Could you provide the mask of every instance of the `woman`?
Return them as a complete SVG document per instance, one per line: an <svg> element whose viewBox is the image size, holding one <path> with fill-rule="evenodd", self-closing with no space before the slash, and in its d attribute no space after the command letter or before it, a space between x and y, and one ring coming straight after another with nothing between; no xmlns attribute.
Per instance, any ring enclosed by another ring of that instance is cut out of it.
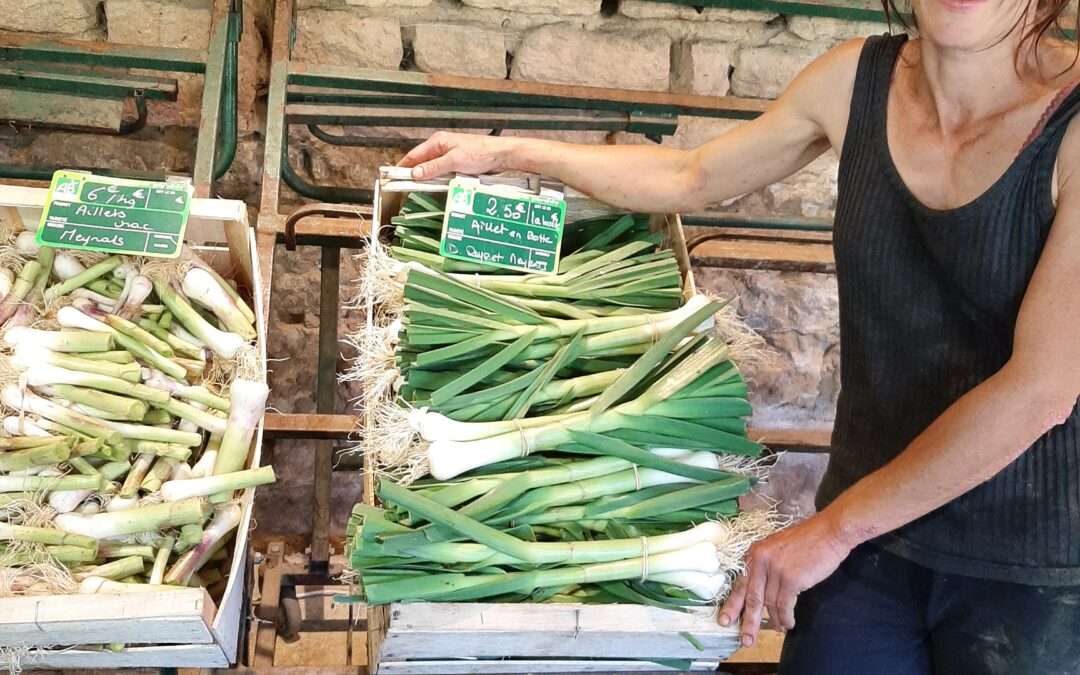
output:
<svg viewBox="0 0 1080 675"><path fill-rule="evenodd" d="M1080 133L1070 121L1080 104L1076 47L1046 35L1069 0L914 0L918 37L884 36L840 45L807 68L766 114L690 152L652 147L593 147L532 140L437 134L402 160L419 177L516 169L551 175L603 201L634 210L669 212L694 210L763 187L798 170L830 147L840 155L839 194L834 234L841 316L842 378L830 465L818 496L818 514L756 545L719 618L724 625L740 622L744 645L753 644L765 609L774 624L788 630L781 666L782 673L1080 673L1080 668L1080 360Z"/></svg>

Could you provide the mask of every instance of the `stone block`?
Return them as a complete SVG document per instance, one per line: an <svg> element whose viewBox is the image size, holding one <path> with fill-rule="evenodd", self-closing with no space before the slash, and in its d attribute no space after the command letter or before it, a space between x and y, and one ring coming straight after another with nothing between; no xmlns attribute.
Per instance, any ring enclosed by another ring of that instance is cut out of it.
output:
<svg viewBox="0 0 1080 675"><path fill-rule="evenodd" d="M770 45L766 46L746 48L739 51L735 60L735 66L731 81L731 91L734 96L755 98L776 98L797 74L816 58L823 49L809 45L805 48L783 45Z"/></svg>
<svg viewBox="0 0 1080 675"><path fill-rule="evenodd" d="M666 91L669 86L671 41L667 36L659 32L634 33L586 31L567 24L557 24L538 28L526 34L514 57L511 75L512 79L567 84L574 84L654 91Z"/></svg>
<svg viewBox="0 0 1080 675"><path fill-rule="evenodd" d="M400 65L403 55L400 23L396 18L382 17L361 18L346 11L320 10L306 10L298 14L298 35L293 54L295 60L308 63L390 69L397 69Z"/></svg>
<svg viewBox="0 0 1080 675"><path fill-rule="evenodd" d="M599 13L601 5L601 0L549 0L545 2L537 2L533 0L463 0L465 6L481 9L492 9L533 14L550 14L576 16L586 16Z"/></svg>
<svg viewBox="0 0 1080 675"><path fill-rule="evenodd" d="M738 315L765 340L769 348L766 358L741 362L740 367L751 384L750 397L754 408L753 425L763 427L800 427L831 423L835 415L835 404L839 389L839 346L838 301L835 275L764 270L739 270L700 266L693 269L698 289L722 298L733 298Z"/></svg>
<svg viewBox="0 0 1080 675"><path fill-rule="evenodd" d="M731 45L718 42L683 42L674 48L672 54L672 90L676 92L715 96L725 96L730 90L729 76L734 51Z"/></svg>
<svg viewBox="0 0 1080 675"><path fill-rule="evenodd" d="M619 11L622 15L635 19L651 20L662 19L672 19L698 21L766 22L778 17L775 13L746 10L734 10L722 8L703 8L660 2L653 0L620 0Z"/></svg>
<svg viewBox="0 0 1080 675"><path fill-rule="evenodd" d="M431 4L432 0L345 0L345 4L352 6L356 6L376 8L420 7L425 7Z"/></svg>
<svg viewBox="0 0 1080 675"><path fill-rule="evenodd" d="M118 43L203 50L207 49L210 41L212 8L212 0L106 0L105 5L106 22L109 41Z"/></svg>
<svg viewBox="0 0 1080 675"><path fill-rule="evenodd" d="M503 79L507 72L505 40L502 31L474 26L437 23L416 24L412 43L416 65L422 72Z"/></svg>
<svg viewBox="0 0 1080 675"><path fill-rule="evenodd" d="M868 36L888 32L888 25L880 22L855 22L823 17L792 16L788 20L788 30L803 40L814 42L822 41L837 42L852 38Z"/></svg>
<svg viewBox="0 0 1080 675"><path fill-rule="evenodd" d="M766 188L772 212L779 214L788 214L806 217L831 217L835 209L837 186L838 158L830 150L793 175Z"/></svg>
<svg viewBox="0 0 1080 675"><path fill-rule="evenodd" d="M75 35L84 33L97 27L99 23L96 0L0 0L0 30L27 32L48 33L62 35Z"/></svg>

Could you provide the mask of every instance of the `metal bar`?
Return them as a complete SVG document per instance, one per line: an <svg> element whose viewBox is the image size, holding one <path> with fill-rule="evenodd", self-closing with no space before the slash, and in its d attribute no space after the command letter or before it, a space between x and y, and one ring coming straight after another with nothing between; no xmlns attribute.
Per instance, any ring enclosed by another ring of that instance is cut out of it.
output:
<svg viewBox="0 0 1080 675"><path fill-rule="evenodd" d="M289 63L289 84L395 94L434 95L459 102L508 106L544 105L554 107L584 108L741 119L752 119L764 112L770 102L762 100L666 93L465 77L409 72Z"/></svg>
<svg viewBox="0 0 1080 675"><path fill-rule="evenodd" d="M92 42L68 39L43 40L39 37L30 34L0 33L0 61L26 61L88 65L118 68L134 68L167 72L203 73L206 67L207 55L199 50L129 45L102 42Z"/></svg>
<svg viewBox="0 0 1080 675"><path fill-rule="evenodd" d="M289 187L302 196L322 202L368 204L372 203L374 195L373 190L369 189L318 185L307 182L294 171L289 161L287 144L288 138L285 133L281 138L281 148L279 176Z"/></svg>
<svg viewBox="0 0 1080 675"><path fill-rule="evenodd" d="M82 165L70 165L45 167L0 165L0 179L8 179L32 181L51 181L54 172L62 169L86 171L99 175L140 180L159 181L164 181L168 175L163 172L149 172Z"/></svg>
<svg viewBox="0 0 1080 675"><path fill-rule="evenodd" d="M298 87L289 87L287 94L287 103L307 103L329 105L388 106L404 106L421 105L436 106L446 104L446 99L436 96L371 94L360 94L346 93L330 89Z"/></svg>
<svg viewBox="0 0 1080 675"><path fill-rule="evenodd" d="M751 216L740 214L709 214L688 214L680 216L684 227L735 228L750 229L789 230L815 232L831 232L833 228L832 219L822 218L779 217L761 216Z"/></svg>
<svg viewBox="0 0 1080 675"><path fill-rule="evenodd" d="M423 139L399 137L384 137L348 134L335 134L328 132L313 124L308 124L307 129L314 137L323 142L332 145L346 147L381 147L409 149L421 143Z"/></svg>
<svg viewBox="0 0 1080 675"><path fill-rule="evenodd" d="M326 124L348 126L366 126L477 129L546 129L590 131L628 131L632 128L638 133L665 135L674 134L677 129L677 119L671 115L634 116L622 111L573 110L554 108L509 108L469 105L443 105L436 108L370 106L366 107L289 104L286 108L286 121L291 124Z"/></svg>
<svg viewBox="0 0 1080 675"><path fill-rule="evenodd" d="M321 250L321 265L318 367L317 376L317 413L330 414L335 412L337 376L339 291L340 277L340 248L325 245ZM330 555L329 531L333 449L329 443L320 443L316 451L314 466L314 522L311 546L311 560L313 571L323 570L328 563Z"/></svg>
<svg viewBox="0 0 1080 675"><path fill-rule="evenodd" d="M824 0L650 0L659 3L740 10L748 10L788 15L833 18L852 21L870 21L885 22L887 18L880 4L874 0L847 0L843 3Z"/></svg>
<svg viewBox="0 0 1080 675"><path fill-rule="evenodd" d="M283 61L277 61L272 66L266 117L267 117L261 192L260 211L265 214L277 214L279 206L280 184L282 177L281 173L287 151L285 140L286 127L284 123L285 94L288 64ZM277 22L275 22L275 33L277 30ZM278 0L280 6L284 0Z"/></svg>
<svg viewBox="0 0 1080 675"><path fill-rule="evenodd" d="M327 204L307 204L296 209L285 219L284 228L284 242L287 250L292 251L297 247L297 226L301 221L315 217L323 217L339 219L344 219L346 223L354 225L355 229L350 232L351 238L361 236L364 230L369 231L363 216L370 214L370 209Z"/></svg>
<svg viewBox="0 0 1080 675"><path fill-rule="evenodd" d="M226 174L235 159L238 139L238 87L239 43L242 33L242 19L239 12L231 12L228 17L229 33L226 47L224 81L223 107L221 119L221 144L217 151L212 177L217 180Z"/></svg>
<svg viewBox="0 0 1080 675"><path fill-rule="evenodd" d="M219 125L221 117L221 106L224 87L229 31L228 20L216 26L212 37L203 88L202 105L194 165L193 180L196 197L209 197L215 163Z"/></svg>
<svg viewBox="0 0 1080 675"><path fill-rule="evenodd" d="M176 101L179 84L175 81L161 78L53 71L27 68L23 66L12 66L0 65L0 87L101 98L121 99L140 94L148 99Z"/></svg>

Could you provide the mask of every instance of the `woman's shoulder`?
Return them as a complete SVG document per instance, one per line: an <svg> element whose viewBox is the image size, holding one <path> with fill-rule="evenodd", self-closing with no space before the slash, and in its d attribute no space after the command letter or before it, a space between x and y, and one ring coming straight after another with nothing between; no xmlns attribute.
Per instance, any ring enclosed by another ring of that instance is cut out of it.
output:
<svg viewBox="0 0 1080 675"><path fill-rule="evenodd" d="M845 127L861 55L867 39L858 38L848 40L830 49L809 64L791 83L778 102L781 106L800 111L817 122L834 141Z"/></svg>

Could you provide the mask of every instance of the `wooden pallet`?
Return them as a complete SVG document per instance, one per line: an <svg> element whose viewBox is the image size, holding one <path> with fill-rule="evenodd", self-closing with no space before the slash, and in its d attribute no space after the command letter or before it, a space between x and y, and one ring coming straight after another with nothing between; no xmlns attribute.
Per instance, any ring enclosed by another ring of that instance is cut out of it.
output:
<svg viewBox="0 0 1080 675"><path fill-rule="evenodd" d="M160 596L56 595L0 599L0 648L35 648L22 662L23 667L75 668L170 667L227 667L236 661L239 631L244 617L245 559L255 489L247 489L242 496L242 521L233 542L226 590L217 603L201 588L164 592ZM252 296L248 298L256 314L260 359L265 369L265 322L262 302L262 286L253 231L247 225L247 206L241 202L194 198L185 239L210 265L232 272ZM0 185L0 206L5 216L22 222L38 223L47 189ZM65 649L72 645L104 645L113 643L131 645L121 652ZM249 466L259 466L263 431L261 422L250 449Z"/></svg>

